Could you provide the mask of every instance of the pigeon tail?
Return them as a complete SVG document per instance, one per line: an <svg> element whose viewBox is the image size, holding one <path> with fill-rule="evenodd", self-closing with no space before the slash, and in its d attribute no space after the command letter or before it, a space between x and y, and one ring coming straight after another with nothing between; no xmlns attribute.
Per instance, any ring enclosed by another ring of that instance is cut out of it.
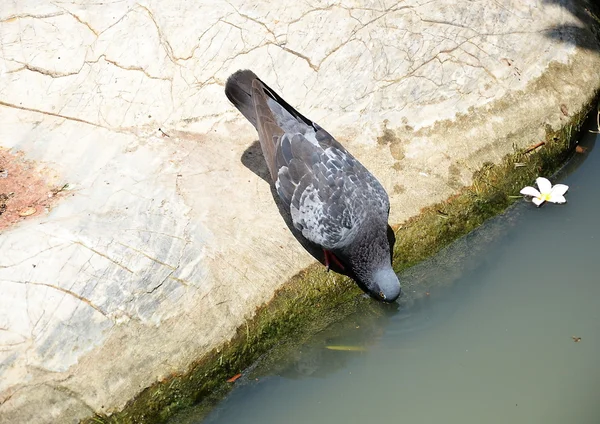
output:
<svg viewBox="0 0 600 424"><path fill-rule="evenodd" d="M257 126L257 119L254 104L252 97L252 82L258 78L251 70L239 70L228 78L225 88L225 92L227 97L231 102L256 129Z"/></svg>
<svg viewBox="0 0 600 424"><path fill-rule="evenodd" d="M228 78L225 88L225 92L227 97L234 105L256 128L257 126L257 117L252 96L253 81L257 80L262 86L268 104L272 111L276 116L277 122L285 125L284 121L289 121L290 117L301 124L316 129L314 122L304 116L289 104L250 70L239 70Z"/></svg>
<svg viewBox="0 0 600 424"><path fill-rule="evenodd" d="M276 164L277 141L287 132L292 134L297 133L302 134L317 143L316 136L317 126L292 107L273 90L263 82L251 70L239 70L230 76L226 83L225 92L227 97L244 116L256 129L258 133L262 151L274 184L278 178L278 169Z"/></svg>

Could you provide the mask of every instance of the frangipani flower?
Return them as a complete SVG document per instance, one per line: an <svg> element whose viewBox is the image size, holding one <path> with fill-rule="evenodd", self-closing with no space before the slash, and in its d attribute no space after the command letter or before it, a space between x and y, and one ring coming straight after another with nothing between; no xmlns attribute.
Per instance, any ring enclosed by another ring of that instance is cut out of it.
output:
<svg viewBox="0 0 600 424"><path fill-rule="evenodd" d="M564 195L568 191L568 186L563 184L557 184L553 186L549 180L542 177L538 177L535 182L539 188L539 191L533 187L529 186L522 189L520 193L527 196L533 196L532 200L535 205L539 207L546 201L561 204L566 202Z"/></svg>

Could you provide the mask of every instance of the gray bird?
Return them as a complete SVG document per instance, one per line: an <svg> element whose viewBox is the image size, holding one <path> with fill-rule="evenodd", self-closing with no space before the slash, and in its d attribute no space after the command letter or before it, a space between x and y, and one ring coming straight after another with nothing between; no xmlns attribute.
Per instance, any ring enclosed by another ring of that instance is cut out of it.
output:
<svg viewBox="0 0 600 424"><path fill-rule="evenodd" d="M399 280L392 268L388 232L389 201L387 193L375 177L338 142L322 128L299 113L263 82L251 70L241 70L228 77L225 89L226 96L233 104L257 130L263 155L278 195L291 218L294 228L307 240L323 249L325 266L334 265L341 273L351 276L363 290L376 299L388 302L396 300L402 291Z"/></svg>

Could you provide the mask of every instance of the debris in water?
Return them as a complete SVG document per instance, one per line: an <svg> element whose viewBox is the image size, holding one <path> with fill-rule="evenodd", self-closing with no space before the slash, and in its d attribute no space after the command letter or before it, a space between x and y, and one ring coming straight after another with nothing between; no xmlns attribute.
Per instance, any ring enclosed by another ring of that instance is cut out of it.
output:
<svg viewBox="0 0 600 424"><path fill-rule="evenodd" d="M576 342L576 343L581 341L582 339L581 337L573 336L571 337L574 342Z"/></svg>
<svg viewBox="0 0 600 424"><path fill-rule="evenodd" d="M365 351L366 349L365 347L361 346L341 345L329 345L324 347L329 350L340 351Z"/></svg>
<svg viewBox="0 0 600 424"><path fill-rule="evenodd" d="M235 375L227 380L225 380L229 383L232 383L239 379L242 375L243 374L239 373Z"/></svg>
<svg viewBox="0 0 600 424"><path fill-rule="evenodd" d="M533 187L528 186L522 189L520 193L527 196L531 196L534 204L539 207L546 202L558 203L561 204L566 202L564 195L568 191L568 186L563 184L557 184L553 186L551 182L547 179L542 177L537 177L536 182L539 188L539 191Z"/></svg>

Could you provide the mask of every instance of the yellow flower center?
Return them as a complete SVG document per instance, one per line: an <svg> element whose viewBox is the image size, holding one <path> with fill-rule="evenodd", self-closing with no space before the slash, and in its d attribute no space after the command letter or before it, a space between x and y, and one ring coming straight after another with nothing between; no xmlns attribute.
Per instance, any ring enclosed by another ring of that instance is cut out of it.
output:
<svg viewBox="0 0 600 424"><path fill-rule="evenodd" d="M550 199L550 193L541 193L540 198L541 200L545 201L549 201Z"/></svg>

